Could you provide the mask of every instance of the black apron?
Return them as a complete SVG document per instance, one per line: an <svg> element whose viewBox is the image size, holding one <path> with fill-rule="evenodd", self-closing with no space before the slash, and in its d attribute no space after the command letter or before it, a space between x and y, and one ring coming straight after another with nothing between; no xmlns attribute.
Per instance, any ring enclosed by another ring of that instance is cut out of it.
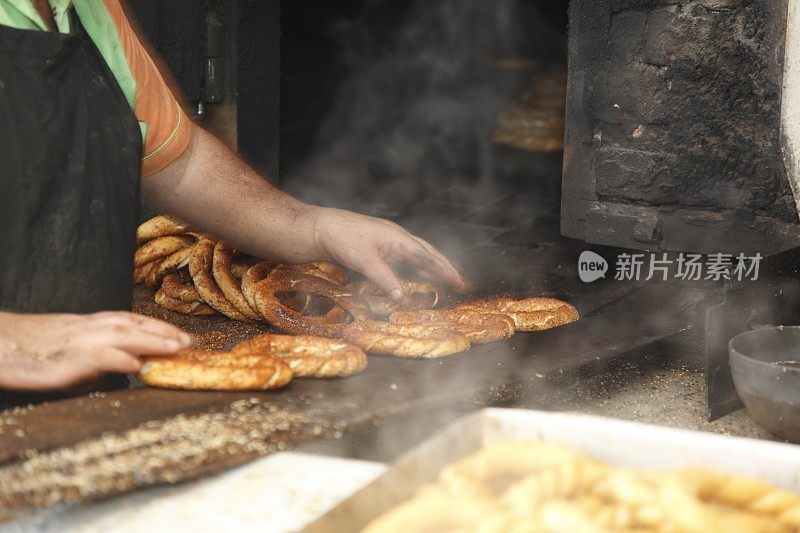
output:
<svg viewBox="0 0 800 533"><path fill-rule="evenodd" d="M0 310L27 312L92 312L102 310L129 310L132 302L132 267L139 208L139 185L142 142L139 126L115 78L73 11L72 33L64 34L0 27Z"/></svg>

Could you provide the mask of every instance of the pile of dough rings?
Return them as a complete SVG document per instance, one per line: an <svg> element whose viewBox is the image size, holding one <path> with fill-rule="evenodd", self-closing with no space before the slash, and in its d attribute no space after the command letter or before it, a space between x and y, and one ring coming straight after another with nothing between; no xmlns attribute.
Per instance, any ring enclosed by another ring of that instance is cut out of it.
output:
<svg viewBox="0 0 800 533"><path fill-rule="evenodd" d="M339 266L326 262L289 265L260 260L240 253L204 234L194 231L181 221L164 215L145 221L137 231L138 250L135 255L134 281L156 288L155 300L158 305L175 312L199 316L220 314L234 320L264 322L290 334L342 339L370 353L410 358L436 358L466 351L470 346L508 339L518 331L529 332L545 330L579 320L578 312L573 306L560 300L539 297L518 299L504 297L463 302L445 307L449 297L431 283L402 279L406 299L401 303L394 302L369 281L348 282L348 274Z"/></svg>
<svg viewBox="0 0 800 533"><path fill-rule="evenodd" d="M800 531L800 496L777 488L761 480L694 468L669 471L638 471L616 468L561 445L551 443L507 441L494 444L444 469L436 483L422 487L414 497L371 522L363 531L367 533L417 533L433 531L456 531L490 533L557 532L734 532L741 533L772 532L779 533Z"/></svg>

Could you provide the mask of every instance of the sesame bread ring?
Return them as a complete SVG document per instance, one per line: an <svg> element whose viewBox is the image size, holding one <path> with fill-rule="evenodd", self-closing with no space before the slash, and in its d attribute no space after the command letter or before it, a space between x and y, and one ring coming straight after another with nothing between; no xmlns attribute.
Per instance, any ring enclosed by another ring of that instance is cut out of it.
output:
<svg viewBox="0 0 800 533"><path fill-rule="evenodd" d="M213 278L212 270L214 242L202 237L195 246L190 256L189 265L190 274L199 294L206 303L224 315L234 320L245 321L249 320L234 305L229 302Z"/></svg>
<svg viewBox="0 0 800 533"><path fill-rule="evenodd" d="M347 274L341 267L329 262L313 262L302 264L284 264L277 267L289 271L293 274L305 274L318 277L337 285L343 285L347 280ZM306 293L297 293L292 296L283 300L290 308L301 312L305 314L311 314L318 310L316 306L319 302L313 298L313 295ZM335 306L324 313L329 319L337 322L341 322L345 321L348 315L341 307Z"/></svg>
<svg viewBox="0 0 800 533"><path fill-rule="evenodd" d="M154 387L175 389L232 391L277 389L291 382L292 373L287 364L282 360L267 356L237 355L224 352L217 352L201 350L185 350L172 357L146 357L137 377L141 382Z"/></svg>
<svg viewBox="0 0 800 533"><path fill-rule="evenodd" d="M313 263L301 265L279 265L265 261L252 266L245 273L242 277L241 284L242 292L251 308L257 311L254 297L256 285L274 270L279 269L295 274L303 273L320 277L327 276L328 281L344 278L336 274L336 271L327 267L320 268L314 265L329 265L344 274L344 271L329 263ZM296 293L280 300L289 308L300 313L305 313L312 304L312 295L301 293ZM323 315L332 322L344 322L348 316L348 312L337 306L335 306ZM264 320L268 321L267 317L260 317Z"/></svg>
<svg viewBox="0 0 800 533"><path fill-rule="evenodd" d="M245 271L241 278L241 286L242 292L249 306L254 310L256 309L254 296L257 283L264 279L277 266L275 262L263 261L252 266Z"/></svg>
<svg viewBox="0 0 800 533"><path fill-rule="evenodd" d="M144 222L137 228L136 235L136 240L140 244L159 237L183 234L189 231L188 226L174 217L163 215L159 215Z"/></svg>
<svg viewBox="0 0 800 533"><path fill-rule="evenodd" d="M347 280L347 273L339 266L329 262L321 261L302 264L290 265L281 265L282 268L286 268L294 272L319 277L337 285L343 285Z"/></svg>
<svg viewBox="0 0 800 533"><path fill-rule="evenodd" d="M155 262L156 266L148 272L145 282L146 286L154 287L168 274L176 271L187 266L194 244L192 244L179 250L159 261Z"/></svg>
<svg viewBox="0 0 800 533"><path fill-rule="evenodd" d="M145 282L150 271L152 269L156 267L158 262L154 261L155 262L148 263L139 267L135 267L133 273L133 278L134 284L139 284Z"/></svg>
<svg viewBox="0 0 800 533"><path fill-rule="evenodd" d="M442 299L442 293L436 286L430 283L407 280L400 280L405 297L403 301L399 302L394 301L379 287L368 281L364 281L352 283L348 286L352 292L361 298L369 307L372 313L376 315L387 316L397 310L408 310L433 309Z"/></svg>
<svg viewBox="0 0 800 533"><path fill-rule="evenodd" d="M193 284L187 270L186 269L169 274L162 280L160 291L169 297L189 303L198 302L203 301L199 293Z"/></svg>
<svg viewBox="0 0 800 533"><path fill-rule="evenodd" d="M232 264L239 259L239 254L221 242L217 242L214 246L213 250L212 271L214 280L226 299L243 315L251 320L259 320L259 316L251 307L247 301L242 291L240 278L238 280L232 271Z"/></svg>
<svg viewBox="0 0 800 533"><path fill-rule="evenodd" d="M518 300L504 297L487 300L480 300L459 305L454 309L467 309L490 310L507 314L514 320L517 330L527 332L546 330L578 320L580 315L573 306L567 303L556 299L536 297Z"/></svg>
<svg viewBox="0 0 800 533"><path fill-rule="evenodd" d="M168 310L188 315L199 316L209 316L217 314L215 310L201 301L197 301L187 302L183 300L175 298L166 294L162 288L155 292L155 302L160 306Z"/></svg>
<svg viewBox="0 0 800 533"><path fill-rule="evenodd" d="M241 286L242 292L248 304L254 310L256 310L254 297L256 284L263 279L276 268L284 268L284 265L278 265L271 262L265 261L256 264L249 268L244 274L241 279ZM307 295L302 295L298 294L283 301L289 307L299 312L303 312L308 304L310 299ZM258 314L261 320L268 320Z"/></svg>
<svg viewBox="0 0 800 533"><path fill-rule="evenodd" d="M183 235L177 236L167 236L154 239L144 244L137 249L134 256L134 267L139 267L158 260L163 259L195 242L195 238L191 236Z"/></svg>
<svg viewBox="0 0 800 533"><path fill-rule="evenodd" d="M233 277L240 281L248 269L261 261L253 257L241 254L237 257L235 257L231 264L230 270Z"/></svg>
<svg viewBox="0 0 800 533"><path fill-rule="evenodd" d="M507 339L513 336L516 331L515 323L511 317L506 314L463 309L461 310L438 310L398 311L391 314L389 318L390 322L401 324L416 324L429 325L434 324L454 330L466 336L472 344L485 344Z"/></svg>
<svg viewBox="0 0 800 533"><path fill-rule="evenodd" d="M375 321L357 321L343 326L343 335L345 339L370 353L383 354L409 358L435 358L442 357L466 350L471 346L467 337L456 331L436 325L399 324Z"/></svg>
<svg viewBox="0 0 800 533"><path fill-rule="evenodd" d="M367 366L367 357L363 350L354 345L326 338L307 335L292 336L271 334L265 334L235 345L231 352L237 354L245 354L266 355L282 359L289 365L295 377L310 377L325 378L349 376L360 372Z"/></svg>
<svg viewBox="0 0 800 533"><path fill-rule="evenodd" d="M256 310L270 323L290 333L297 334L309 334L330 337L340 337L344 324L337 312L318 316L309 316L288 307L277 297L281 293L308 293L326 298L347 312L345 319L351 317L355 320L363 320L370 317L369 310L343 286L337 285L319 277L296 273L285 269L279 268L274 270L265 278L256 284L253 296Z"/></svg>

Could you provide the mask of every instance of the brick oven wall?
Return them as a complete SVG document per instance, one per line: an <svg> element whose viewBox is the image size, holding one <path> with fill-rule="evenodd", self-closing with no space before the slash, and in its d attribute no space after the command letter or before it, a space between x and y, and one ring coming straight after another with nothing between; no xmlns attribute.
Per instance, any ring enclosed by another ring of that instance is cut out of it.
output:
<svg viewBox="0 0 800 533"><path fill-rule="evenodd" d="M629 0L572 0L570 10L569 80L562 227L565 234L592 242L625 247L707 252L722 251L776 251L798 244L797 213L780 154L780 109L786 0L695 0L689 1Z"/></svg>

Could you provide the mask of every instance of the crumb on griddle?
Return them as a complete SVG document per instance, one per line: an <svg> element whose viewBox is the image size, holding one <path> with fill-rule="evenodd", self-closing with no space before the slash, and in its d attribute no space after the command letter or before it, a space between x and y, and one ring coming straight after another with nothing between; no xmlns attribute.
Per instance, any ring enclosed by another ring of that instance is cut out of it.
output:
<svg viewBox="0 0 800 533"><path fill-rule="evenodd" d="M231 403L225 411L188 416L183 414L166 419L146 422L133 429L119 433L108 433L97 438L71 446L42 453L31 450L26 457L0 468L0 514L6 514L10 509L31 506L47 506L62 502L79 502L109 496L147 485L180 482L217 469L220 464L235 465L254 457L285 449L289 442L297 442L304 435L341 437L340 428L324 420L265 403L254 397Z"/></svg>

